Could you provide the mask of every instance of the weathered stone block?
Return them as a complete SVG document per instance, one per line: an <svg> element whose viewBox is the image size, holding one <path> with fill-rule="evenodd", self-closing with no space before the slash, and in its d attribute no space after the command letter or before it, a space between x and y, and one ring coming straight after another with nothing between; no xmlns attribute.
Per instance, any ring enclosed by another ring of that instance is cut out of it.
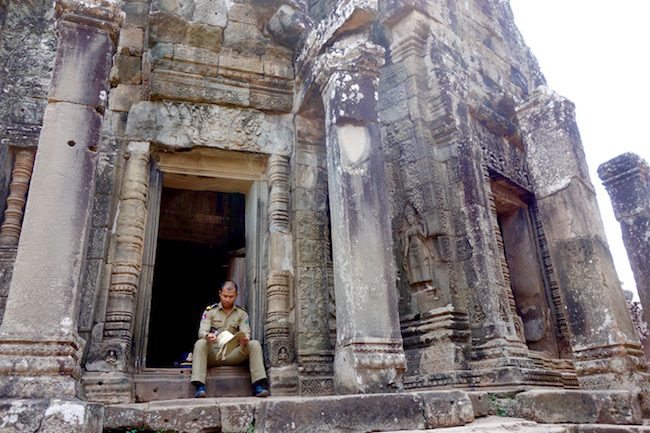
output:
<svg viewBox="0 0 650 433"><path fill-rule="evenodd" d="M147 26L148 15L149 11L149 4L144 2L124 2L122 8L125 13L124 27L130 26L144 28Z"/></svg>
<svg viewBox="0 0 650 433"><path fill-rule="evenodd" d="M240 433L246 433L250 432L255 423L255 413L256 405L254 404L241 402L242 403L221 403L219 406L220 411L221 431L225 432Z"/></svg>
<svg viewBox="0 0 650 433"><path fill-rule="evenodd" d="M110 75L110 80L112 84L117 85L118 83L133 84L140 84L142 80L142 58L138 56L131 56L123 54L118 54L115 59Z"/></svg>
<svg viewBox="0 0 650 433"><path fill-rule="evenodd" d="M472 402L466 392L459 391L435 391L431 392L425 392L417 394L422 398L424 406L424 412L426 420L426 428L433 428L457 426L466 424L474 420L474 412Z"/></svg>
<svg viewBox="0 0 650 433"><path fill-rule="evenodd" d="M185 19L178 15L166 12L154 12L149 15L149 36L150 44L161 42L181 43L184 41L188 23Z"/></svg>
<svg viewBox="0 0 650 433"><path fill-rule="evenodd" d="M151 7L151 10L155 12L159 11L171 13L178 15L186 19L186 20L190 20L192 17L194 9L194 1L190 0L153 0Z"/></svg>
<svg viewBox="0 0 650 433"><path fill-rule="evenodd" d="M194 9L192 19L194 22L210 26L224 28L228 22L229 18L229 13L226 0L194 0ZM238 4L229 4L231 8Z"/></svg>
<svg viewBox="0 0 650 433"><path fill-rule="evenodd" d="M188 27L186 37L186 42L190 45L199 48L203 48L218 52L221 48L223 36L223 30L221 27L217 27L201 23L191 23Z"/></svg>
<svg viewBox="0 0 650 433"><path fill-rule="evenodd" d="M131 108L132 105L140 101L142 96L142 85L126 84L120 84L111 90L109 98L109 108L114 111L128 112Z"/></svg>
<svg viewBox="0 0 650 433"><path fill-rule="evenodd" d="M50 433L72 432L79 433L96 433L102 430L103 406L79 401L51 400L16 400L0 400L0 427L3 433L23 433L27 432Z"/></svg>
<svg viewBox="0 0 650 433"><path fill-rule="evenodd" d="M135 56L141 56L144 48L144 29L137 27L125 27L121 29L118 45L118 52L123 54Z"/></svg>
<svg viewBox="0 0 650 433"><path fill-rule="evenodd" d="M229 21L224 30L223 42L223 46L235 51L246 52L252 52L259 56L265 54L267 44L264 37L255 25L233 21Z"/></svg>
<svg viewBox="0 0 650 433"><path fill-rule="evenodd" d="M111 67L112 43L107 34L95 31L88 27L66 21L59 26L60 42L60 47L57 53L49 96L50 102L55 101L71 102L96 108L104 107L108 88L107 78Z"/></svg>
<svg viewBox="0 0 650 433"><path fill-rule="evenodd" d="M416 395L402 394L377 394L373 395L341 396L322 398L315 400L289 401L266 401L260 404L260 413L262 417L260 430L269 433L276 433L292 431L303 431L313 433L331 433L404 430L420 430L425 428L426 424L423 412L423 402Z"/></svg>
<svg viewBox="0 0 650 433"><path fill-rule="evenodd" d="M560 423L564 422L577 423L633 424L641 424L642 414L638 399L632 393L624 391L591 391L587 392L575 390L533 390L521 393L516 396L517 410L517 416L543 423Z"/></svg>
<svg viewBox="0 0 650 433"><path fill-rule="evenodd" d="M114 429L139 428L143 428L145 420L147 405L115 404L105 406L104 423L105 428Z"/></svg>
<svg viewBox="0 0 650 433"><path fill-rule="evenodd" d="M220 426L221 415L219 406L211 402L207 402L197 403L196 400L187 400L185 401L177 401L157 402L151 403L145 415L144 428L156 431L176 431L181 432L204 431Z"/></svg>

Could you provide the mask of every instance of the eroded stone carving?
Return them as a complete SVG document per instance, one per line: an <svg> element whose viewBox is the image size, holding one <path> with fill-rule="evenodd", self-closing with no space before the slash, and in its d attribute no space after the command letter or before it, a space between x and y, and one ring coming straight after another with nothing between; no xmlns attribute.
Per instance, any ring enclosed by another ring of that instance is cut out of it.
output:
<svg viewBox="0 0 650 433"><path fill-rule="evenodd" d="M162 102L142 102L132 106L127 125L126 133L131 139L154 142L174 148L190 148L194 146L216 147L223 149L266 153L286 156L290 154L293 141L293 137L291 117L286 115L268 115L256 110L244 110L212 105L207 106Z"/></svg>
<svg viewBox="0 0 650 433"><path fill-rule="evenodd" d="M31 178L34 162L35 151L31 149L18 149L15 155L14 167L12 173L12 180L9 189L9 195L7 199L7 205L4 215L4 220L0 229L0 245L13 246L17 245L19 239L29 183Z"/></svg>
<svg viewBox="0 0 650 433"><path fill-rule="evenodd" d="M129 360L134 318L143 251L149 171L149 142L131 142L128 149L128 159L125 170L115 230L115 254L111 271L107 306L103 333L102 356L108 370L126 371Z"/></svg>

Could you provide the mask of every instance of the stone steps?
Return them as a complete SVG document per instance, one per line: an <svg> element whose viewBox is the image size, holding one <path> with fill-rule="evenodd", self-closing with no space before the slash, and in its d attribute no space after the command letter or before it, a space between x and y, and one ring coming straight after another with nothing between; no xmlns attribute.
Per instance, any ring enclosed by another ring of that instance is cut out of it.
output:
<svg viewBox="0 0 650 433"><path fill-rule="evenodd" d="M123 431L136 428L152 431L249 433L254 426L255 433L343 433L436 431L454 433L466 432L579 433L627 433L650 432L650 427L643 426L639 404L634 395L623 391L537 390L527 391L421 391L404 393L306 397L272 397L264 399L245 397L167 400L144 403L107 405L104 412L104 432Z"/></svg>
<svg viewBox="0 0 650 433"><path fill-rule="evenodd" d="M135 392L136 401L143 402L189 398L193 397L196 388L190 384L191 369L171 368L163 369L149 369L134 376ZM222 366L208 369L206 380L206 389L208 396L217 397L245 397L251 395L250 373L247 365L240 366Z"/></svg>

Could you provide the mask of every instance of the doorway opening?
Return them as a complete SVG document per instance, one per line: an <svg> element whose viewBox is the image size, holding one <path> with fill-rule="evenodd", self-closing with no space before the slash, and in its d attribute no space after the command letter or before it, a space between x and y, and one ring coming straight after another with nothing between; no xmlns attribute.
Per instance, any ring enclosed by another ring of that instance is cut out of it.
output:
<svg viewBox="0 0 650 433"><path fill-rule="evenodd" d="M533 217L531 209L534 197L526 191L501 176L493 175L491 179L491 190L494 201L494 210L498 225L496 234L502 260L505 283L510 288L520 324L523 328L521 332L529 349L534 351L543 352L555 358L559 358L555 321L555 315L552 310L552 303L544 277L536 236L533 226Z"/></svg>
<svg viewBox="0 0 650 433"><path fill-rule="evenodd" d="M240 296L236 302L246 308L245 280L245 226L245 195L240 193L182 189L163 186L160 204L159 224L151 299L147 348L146 366L152 368L177 367L184 359L186 354L192 351L202 313L206 306L218 302L218 288L225 279L233 279L240 285Z"/></svg>

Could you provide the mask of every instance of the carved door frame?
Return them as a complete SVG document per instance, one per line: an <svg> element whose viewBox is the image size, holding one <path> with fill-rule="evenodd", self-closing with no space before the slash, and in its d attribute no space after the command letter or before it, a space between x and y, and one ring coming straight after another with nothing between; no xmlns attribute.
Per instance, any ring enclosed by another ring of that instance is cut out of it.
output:
<svg viewBox="0 0 650 433"><path fill-rule="evenodd" d="M159 222L162 189L170 183L179 187L178 183L188 176L200 177L211 188L218 189L220 181L224 187L225 192L238 192L245 195L246 276L249 293L249 311L251 319L252 337L264 343L264 321L266 310L266 291L268 243L268 225L267 221L268 195L268 185L266 174L268 155L200 148L190 152L174 153L154 152L151 165L142 270L140 278L134 331L133 358L136 373L147 370L146 360L152 289Z"/></svg>

